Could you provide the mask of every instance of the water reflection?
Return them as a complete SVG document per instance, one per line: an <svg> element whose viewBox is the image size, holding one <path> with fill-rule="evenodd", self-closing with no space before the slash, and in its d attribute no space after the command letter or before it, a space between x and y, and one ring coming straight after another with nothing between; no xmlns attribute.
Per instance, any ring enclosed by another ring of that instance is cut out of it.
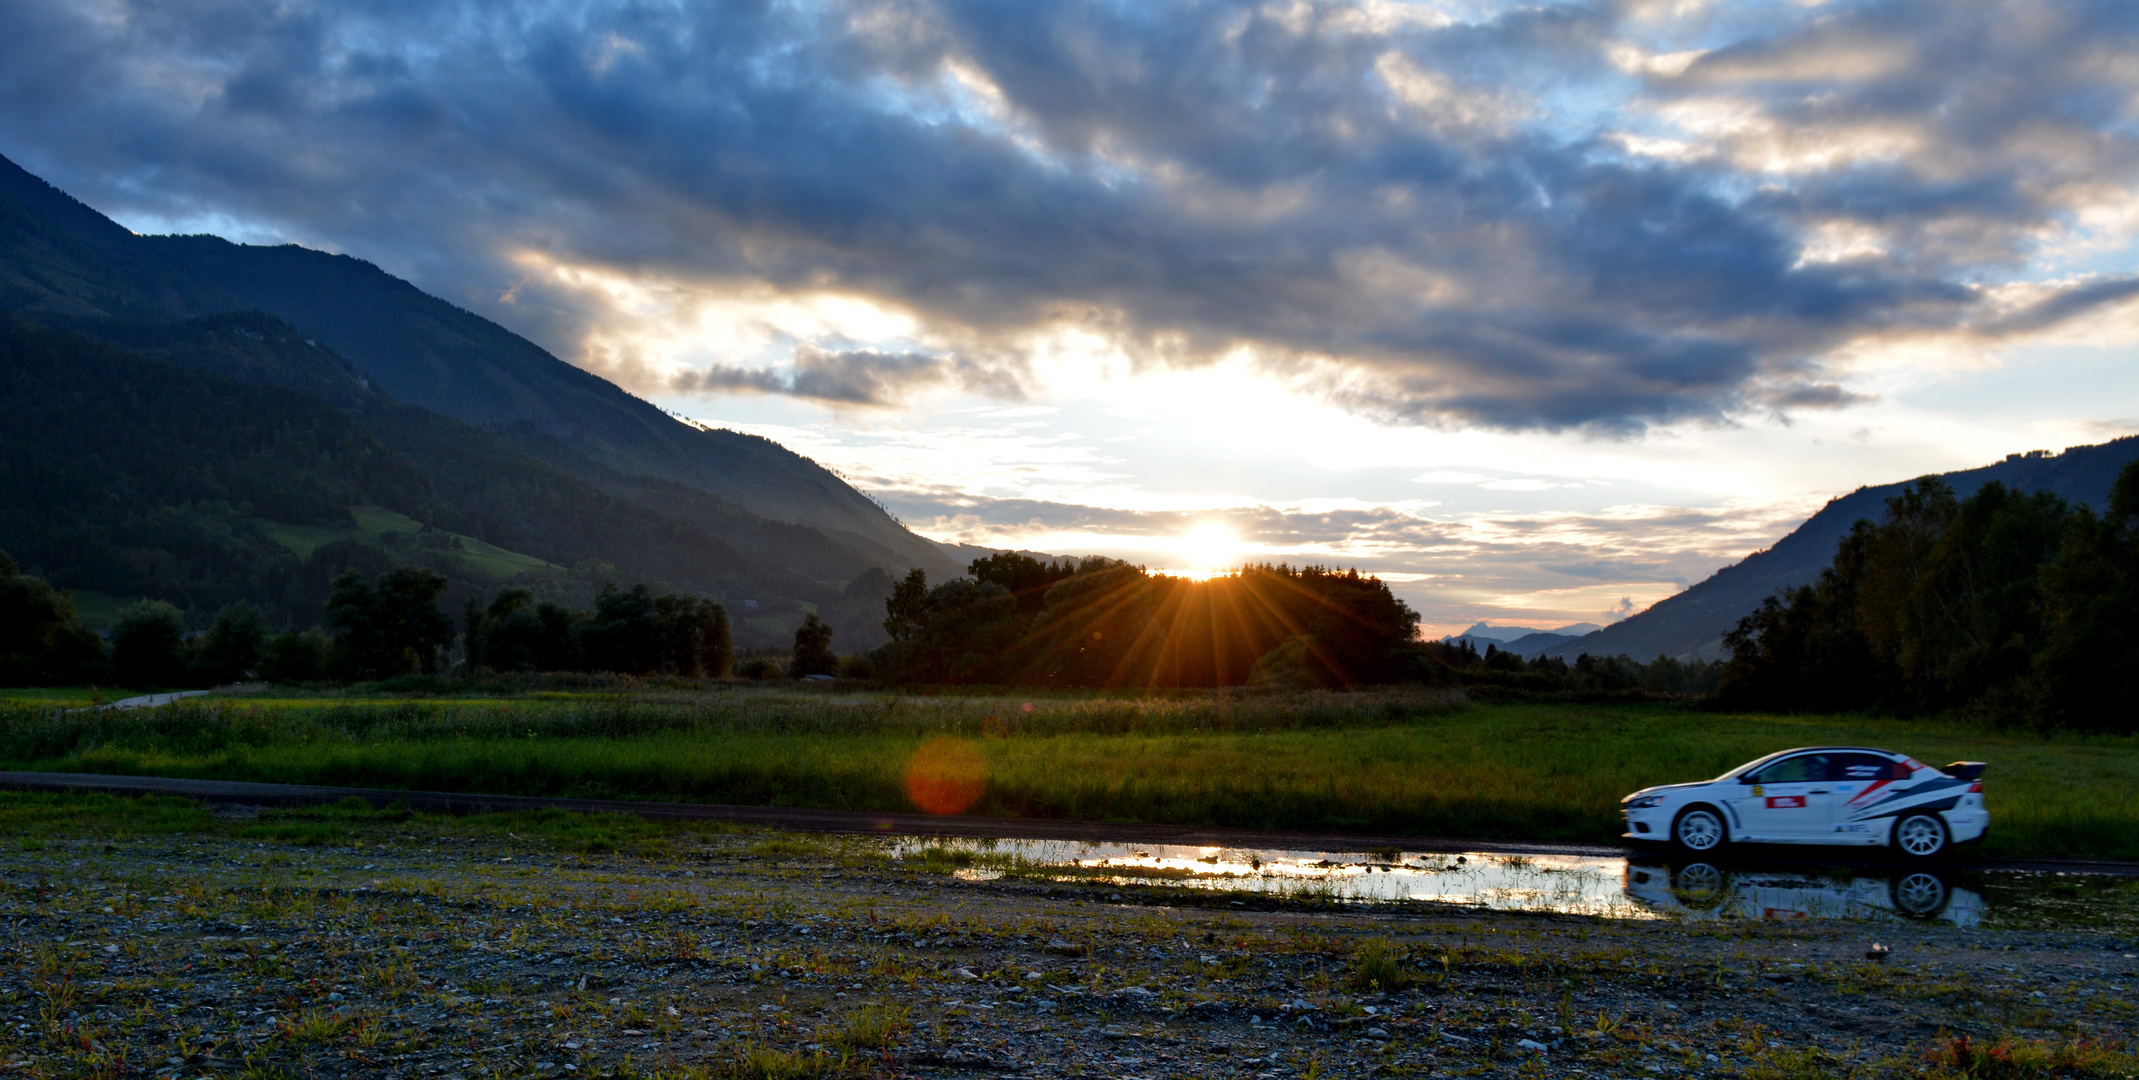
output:
<svg viewBox="0 0 2139 1080"><path fill-rule="evenodd" d="M1936 920L1970 928L1981 923L1986 903L1980 891L1956 884L1949 874L1927 869L1914 869L1885 874L1861 875L1840 871L1772 870L1756 868L1727 868L1703 861L1680 864L1629 864L1626 869L1625 892L1632 900L1657 913L1694 918L1817 919L1871 919L1901 917L1919 920Z"/></svg>
<svg viewBox="0 0 2139 1080"><path fill-rule="evenodd" d="M1427 902L1510 911L1550 912L1634 919L1917 919L1974 927L1985 911L1984 894L1946 871L1909 868L1888 872L1631 861L1623 857L1493 853L1336 852L1031 840L935 840L912 838L894 842L896 856L940 864L965 881L984 881L1002 877L1243 892L1303 899L1390 903Z"/></svg>

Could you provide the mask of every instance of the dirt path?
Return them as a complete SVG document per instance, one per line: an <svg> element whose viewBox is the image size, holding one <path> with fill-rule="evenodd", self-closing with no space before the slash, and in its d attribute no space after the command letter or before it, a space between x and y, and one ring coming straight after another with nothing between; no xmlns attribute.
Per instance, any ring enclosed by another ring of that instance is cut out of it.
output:
<svg viewBox="0 0 2139 1080"><path fill-rule="evenodd" d="M2085 932L2013 932L1903 923L1617 921L1414 906L1374 911L1015 878L979 883L891 857L882 839L715 832L680 825L638 854L605 853L508 833L475 819L253 815L234 807L222 823L164 834L54 825L0 851L0 1071L30 1076L109 1075L121 1061L172 1077L231 1074L455 1080L494 1076L632 1076L1280 1078L1428 1075L1670 1077L1919 1076L1965 1034L1978 1046L2011 1037L2049 1054L2139 1026L2139 944ZM2092 1075L2124 1075L2139 1060L2104 1055ZM1883 963L1865 959L1873 940L1892 949Z"/></svg>

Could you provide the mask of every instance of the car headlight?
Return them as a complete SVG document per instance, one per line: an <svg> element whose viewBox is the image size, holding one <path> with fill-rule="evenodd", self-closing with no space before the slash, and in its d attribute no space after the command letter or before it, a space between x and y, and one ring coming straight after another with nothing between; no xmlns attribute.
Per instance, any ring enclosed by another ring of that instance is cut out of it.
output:
<svg viewBox="0 0 2139 1080"><path fill-rule="evenodd" d="M1661 795L1649 795L1629 798L1624 803L1624 808L1629 810L1653 808L1660 805L1665 801L1665 797Z"/></svg>

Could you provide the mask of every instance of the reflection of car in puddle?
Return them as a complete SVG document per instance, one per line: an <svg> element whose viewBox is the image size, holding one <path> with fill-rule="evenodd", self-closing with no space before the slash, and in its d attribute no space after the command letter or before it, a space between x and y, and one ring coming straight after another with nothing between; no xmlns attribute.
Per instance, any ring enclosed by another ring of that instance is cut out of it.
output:
<svg viewBox="0 0 2139 1080"><path fill-rule="evenodd" d="M1975 890L1954 884L1953 875L1924 869L1861 876L1827 873L1718 866L1705 861L1674 865L1628 863L1624 888L1630 899L1661 914L1695 918L1824 919L1870 919L1902 917L1927 920L1935 919L1966 927L1976 925L1982 917L1985 899Z"/></svg>

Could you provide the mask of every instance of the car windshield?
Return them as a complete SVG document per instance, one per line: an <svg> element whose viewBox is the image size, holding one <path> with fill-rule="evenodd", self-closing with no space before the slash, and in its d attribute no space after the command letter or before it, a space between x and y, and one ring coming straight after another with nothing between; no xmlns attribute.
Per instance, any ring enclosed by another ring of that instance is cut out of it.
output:
<svg viewBox="0 0 2139 1080"><path fill-rule="evenodd" d="M1733 779L1748 772L1757 767L1764 765L1788 754L1793 751L1781 751L1729 769L1715 778L1713 782L1719 782Z"/></svg>

